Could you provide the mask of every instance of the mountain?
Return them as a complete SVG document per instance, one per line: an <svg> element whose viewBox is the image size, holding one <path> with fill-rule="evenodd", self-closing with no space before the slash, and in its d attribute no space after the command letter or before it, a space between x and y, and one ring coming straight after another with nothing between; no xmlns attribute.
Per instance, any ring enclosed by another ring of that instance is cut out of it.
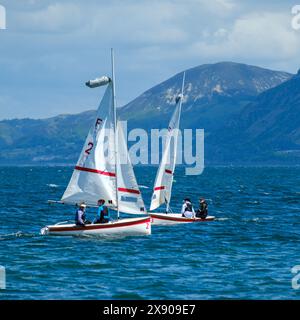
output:
<svg viewBox="0 0 300 320"><path fill-rule="evenodd" d="M300 154L300 69L298 74L287 81L258 95L254 101L245 106L239 114L228 121L225 126L211 137L212 148L215 148L215 152L217 153L222 151L224 162L233 161L238 155L242 162L246 162L248 158L252 161L272 159L273 163L290 160L288 161L299 165ZM229 145L233 145L235 150L233 154L230 150ZM228 148L220 148L221 145L226 145Z"/></svg>
<svg viewBox="0 0 300 320"><path fill-rule="evenodd" d="M74 163L80 152L88 129L94 121L95 111L89 111L75 115L62 115L51 118L35 120L31 119L17 119L0 121L0 164L5 165L10 164L14 165L19 164L34 164L57 163Z"/></svg>
<svg viewBox="0 0 300 320"><path fill-rule="evenodd" d="M186 71L185 98L183 108L181 128L205 128L205 158L207 163L230 163L237 159L242 160L236 152L228 152L229 140L223 140L226 136L237 144L243 145L243 140L239 138L239 132L251 147L256 140L251 140L248 134L252 129L253 112L258 108L264 109L265 101L271 99L270 95L262 101L264 94L277 94L277 90L294 79L291 74L232 62L221 62L221 63L201 65ZM72 163L76 161L86 135L95 115L95 111L89 111L76 115L61 115L53 118L36 120L28 119L20 119L0 121L0 164L53 164ZM138 127L146 129L155 128L165 128L175 105L174 100L181 87L182 72L150 89L119 110L120 119L129 120L128 124L129 128ZM265 132L265 143L270 151L271 158L274 145L272 138L272 131ZM286 134L280 130L285 138L294 137L287 123ZM228 134L232 129L237 130L236 135ZM238 149L246 155L247 147ZM260 140L261 138L258 129L254 129ZM289 93L290 88L286 88L286 97ZM270 122L273 117L265 119ZM282 139L282 145L287 140ZM282 105L278 108L287 108ZM257 121L261 119L258 114ZM296 145L291 142L291 147ZM297 91L297 85L293 92ZM268 109L273 108L269 104ZM277 98L273 99L274 104Z"/></svg>
<svg viewBox="0 0 300 320"><path fill-rule="evenodd" d="M186 78L184 91L185 99L182 109L182 127L187 128L204 128L207 135L221 127L234 115L239 113L245 105L256 98L256 96L262 92L278 85L290 78L291 74L284 72L274 71L244 64L229 62L221 62L214 64L207 64L186 70ZM174 99L179 92L181 87L182 77L182 72L150 89L134 100L122 108L120 113L122 118L130 121L134 127L150 128L157 127L165 127L169 119L175 104Z"/></svg>

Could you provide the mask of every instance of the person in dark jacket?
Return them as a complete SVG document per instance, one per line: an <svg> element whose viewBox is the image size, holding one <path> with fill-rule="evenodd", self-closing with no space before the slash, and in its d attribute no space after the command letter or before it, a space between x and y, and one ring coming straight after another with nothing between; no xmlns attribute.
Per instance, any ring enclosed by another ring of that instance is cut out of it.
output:
<svg viewBox="0 0 300 320"><path fill-rule="evenodd" d="M199 205L199 210L198 208L196 216L202 219L205 219L207 217L208 213L208 205L205 199L204 198L200 198Z"/></svg>
<svg viewBox="0 0 300 320"><path fill-rule="evenodd" d="M86 209L86 205L83 203L82 202L79 206L78 210L76 212L75 220L75 224L79 226L84 226L86 221L86 215L85 211Z"/></svg>

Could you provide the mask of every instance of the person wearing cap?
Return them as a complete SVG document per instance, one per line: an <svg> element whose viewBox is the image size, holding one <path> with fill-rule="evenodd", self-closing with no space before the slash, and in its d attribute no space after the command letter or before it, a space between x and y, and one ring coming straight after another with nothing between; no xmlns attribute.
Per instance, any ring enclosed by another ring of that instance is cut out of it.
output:
<svg viewBox="0 0 300 320"><path fill-rule="evenodd" d="M185 198L183 203L181 212L183 217L190 218L194 218L195 216L195 212L190 199L189 198Z"/></svg>
<svg viewBox="0 0 300 320"><path fill-rule="evenodd" d="M208 213L208 205L205 199L204 198L200 198L199 201L199 210L198 208L196 216L202 219L205 219L207 217Z"/></svg>
<svg viewBox="0 0 300 320"><path fill-rule="evenodd" d="M78 210L76 212L75 220L75 224L79 226L84 226L86 221L86 216L85 212L86 206L84 203L81 203L79 206Z"/></svg>
<svg viewBox="0 0 300 320"><path fill-rule="evenodd" d="M95 219L94 223L105 223L109 222L109 211L107 207L107 206L103 205L105 204L105 200L103 199L99 199L98 202L98 208L96 220Z"/></svg>

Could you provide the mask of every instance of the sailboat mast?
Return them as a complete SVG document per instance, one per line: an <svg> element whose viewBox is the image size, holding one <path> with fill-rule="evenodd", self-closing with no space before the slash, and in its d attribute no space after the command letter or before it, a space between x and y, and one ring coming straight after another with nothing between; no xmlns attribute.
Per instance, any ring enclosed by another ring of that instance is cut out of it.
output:
<svg viewBox="0 0 300 320"><path fill-rule="evenodd" d="M184 70L183 75L181 91L181 95L179 103L179 112L178 129L179 129L180 120L181 114L181 110L183 97L183 93L185 81L185 72ZM172 187L174 176L175 168L176 164L176 160L175 158L175 164L171 180L171 186ZM167 200L166 205L166 213L168 213L170 208L169 202ZM169 201L171 198L171 188L170 189L170 194ZM175 149L177 149L177 146L174 146ZM176 158L176 154L175 152L175 157ZM177 141L176 142L177 144Z"/></svg>
<svg viewBox="0 0 300 320"><path fill-rule="evenodd" d="M113 101L113 105L114 125L114 139L115 149L114 147L115 153L115 164L116 184L116 198L117 212L117 216L119 220L119 206L118 187L118 181L117 162L117 124L116 105L115 85L114 60L114 55L113 48L111 48L111 54L112 74L112 87Z"/></svg>
<svg viewBox="0 0 300 320"><path fill-rule="evenodd" d="M185 72L184 70L182 84L181 93L180 105L179 107L180 109L179 112L181 116L181 109L183 97L183 93L185 81Z"/></svg>

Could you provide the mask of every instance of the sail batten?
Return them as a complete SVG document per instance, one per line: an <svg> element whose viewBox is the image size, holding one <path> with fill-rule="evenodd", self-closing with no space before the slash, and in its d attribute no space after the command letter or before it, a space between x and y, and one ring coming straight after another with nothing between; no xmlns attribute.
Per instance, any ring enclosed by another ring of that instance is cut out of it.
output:
<svg viewBox="0 0 300 320"><path fill-rule="evenodd" d="M115 177L116 175L115 173L111 172L103 171L90 168L83 167L77 166L75 166L75 168L76 170L90 172L99 174L109 176Z"/></svg>

